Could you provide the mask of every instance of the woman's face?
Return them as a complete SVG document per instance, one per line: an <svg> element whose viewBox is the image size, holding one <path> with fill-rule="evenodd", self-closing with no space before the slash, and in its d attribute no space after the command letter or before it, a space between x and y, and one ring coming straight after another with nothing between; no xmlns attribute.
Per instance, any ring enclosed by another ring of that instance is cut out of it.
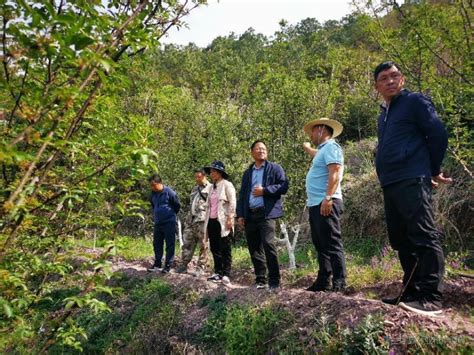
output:
<svg viewBox="0 0 474 355"><path fill-rule="evenodd" d="M210 176L213 182L218 182L221 178L222 180L222 176L221 174L218 170L210 168Z"/></svg>

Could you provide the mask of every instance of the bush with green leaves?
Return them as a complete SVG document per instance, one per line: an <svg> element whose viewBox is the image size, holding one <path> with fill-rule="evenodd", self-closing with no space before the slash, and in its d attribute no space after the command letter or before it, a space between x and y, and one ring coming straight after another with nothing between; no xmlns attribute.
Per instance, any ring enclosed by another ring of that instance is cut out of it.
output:
<svg viewBox="0 0 474 355"><path fill-rule="evenodd" d="M91 255L80 255L71 242L75 237L97 231L112 242L106 253L113 249L113 239L123 219L132 216L141 217L142 196L135 186L141 180L145 180L150 170L155 169L149 158L157 155L144 142L144 135L150 128L119 113L119 95L126 81L121 58L134 56L159 45L159 40L172 26L179 25L183 17L204 1L102 1L98 0L84 1L17 0L0 2L1 28L0 127L0 320L2 329L8 336L2 339L0 346L3 351L21 349L26 343L44 352L57 342L79 349L84 333L73 320L78 310L85 307L98 311L108 309L97 297L108 290L103 284L106 278L104 258ZM51 290L69 287L75 283L83 289L79 294L58 301L62 308L47 316L37 310L36 306L48 300ZM77 269L75 263L84 264Z"/></svg>
<svg viewBox="0 0 474 355"><path fill-rule="evenodd" d="M225 295L223 294L201 303L208 306L209 314L199 334L199 339L205 343L208 347L214 351L223 351L229 354L266 354L271 348L273 339L278 335L279 327L287 320L289 315L285 312L281 310L275 309L271 306L259 307L248 305L243 305L227 304Z"/></svg>

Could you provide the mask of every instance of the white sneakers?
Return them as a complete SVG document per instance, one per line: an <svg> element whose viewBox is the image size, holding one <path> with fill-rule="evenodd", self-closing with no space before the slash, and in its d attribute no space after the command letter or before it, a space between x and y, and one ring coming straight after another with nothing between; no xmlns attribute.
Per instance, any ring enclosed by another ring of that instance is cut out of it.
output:
<svg viewBox="0 0 474 355"><path fill-rule="evenodd" d="M232 284L231 283L231 282L228 276L223 276L221 280L223 284L228 285Z"/></svg>
<svg viewBox="0 0 474 355"><path fill-rule="evenodd" d="M206 279L209 281L211 281L215 283L222 283L225 285L230 285L231 283L230 278L227 276L221 276L218 274L214 274Z"/></svg>

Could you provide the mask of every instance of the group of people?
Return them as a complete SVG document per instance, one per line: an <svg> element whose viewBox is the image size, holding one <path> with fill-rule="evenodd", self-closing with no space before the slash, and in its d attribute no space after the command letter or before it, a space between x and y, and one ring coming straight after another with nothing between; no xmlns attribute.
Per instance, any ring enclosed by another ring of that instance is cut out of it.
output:
<svg viewBox="0 0 474 355"><path fill-rule="evenodd" d="M396 297L381 300L387 304L398 305L407 310L427 315L439 315L442 311L442 280L444 272L444 257L441 244L441 235L435 225L431 197L432 188L441 183L450 183L451 179L444 176L440 169L447 147L447 133L435 110L432 101L422 94L410 92L404 88L405 79L397 63L387 61L377 66L374 71L374 86L383 98L378 124L378 143L376 155L376 170L383 192L387 227L390 244L397 251L404 274L402 292ZM222 162L217 160L208 166L195 171L196 184L191 192L190 209L183 235L184 242L180 263L175 270L179 273L186 273L197 245L199 245L199 257L195 276L203 275L206 270L209 243L214 263L214 273L208 277L209 281L230 284L232 259L231 244L235 220L244 231L255 274L255 288L280 288L280 270L275 238L276 220L283 215L282 196L288 191L289 182L281 165L269 161L266 144L257 139L249 148L253 161L243 174L238 198ZM309 121L303 128L315 147L309 142L302 143L304 151L312 157L312 163L306 177L307 202L312 242L316 250L319 268L314 283L306 289L315 292L333 291L340 292L345 289L347 276L340 221L343 210L341 184L344 167L343 149L334 139L343 132L343 125L334 119L321 118ZM151 201L154 215L154 241L155 263L148 271L170 272L174 257L176 215L180 209L180 203L176 193L164 184L157 174L149 178L152 191ZM163 243L166 243L166 256L162 266Z"/></svg>

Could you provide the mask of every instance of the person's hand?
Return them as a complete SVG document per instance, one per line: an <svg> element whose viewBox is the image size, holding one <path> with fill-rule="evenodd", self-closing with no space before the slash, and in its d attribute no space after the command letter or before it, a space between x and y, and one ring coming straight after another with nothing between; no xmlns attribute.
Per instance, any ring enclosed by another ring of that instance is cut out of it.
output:
<svg viewBox="0 0 474 355"><path fill-rule="evenodd" d="M324 199L321 205L320 212L321 215L326 217L330 215L332 211L332 206L333 204L332 200L328 201L325 199Z"/></svg>
<svg viewBox="0 0 474 355"><path fill-rule="evenodd" d="M256 188L255 186L252 192L252 195L255 197L259 197L264 195L264 188L260 186L256 186Z"/></svg>
<svg viewBox="0 0 474 355"><path fill-rule="evenodd" d="M303 145L303 148L308 149L306 148L311 148L311 143L309 142L305 142L301 145Z"/></svg>
<svg viewBox="0 0 474 355"><path fill-rule="evenodd" d="M233 226L233 222L231 217L227 217L226 225L226 229L230 230L230 228L231 230Z"/></svg>
<svg viewBox="0 0 474 355"><path fill-rule="evenodd" d="M239 217L237 221L237 222L239 226L239 227L243 229L245 226L245 221L243 217Z"/></svg>
<svg viewBox="0 0 474 355"><path fill-rule="evenodd" d="M433 176L431 180L432 186L434 188L438 188L440 183L445 184L451 184L453 181L453 179L448 177L445 177L442 172L438 175L437 176Z"/></svg>

